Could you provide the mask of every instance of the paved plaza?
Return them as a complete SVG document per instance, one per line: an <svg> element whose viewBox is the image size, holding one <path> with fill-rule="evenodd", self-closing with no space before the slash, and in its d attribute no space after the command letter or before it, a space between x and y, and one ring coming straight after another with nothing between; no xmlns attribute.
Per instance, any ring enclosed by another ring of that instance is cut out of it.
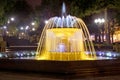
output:
<svg viewBox="0 0 120 80"><path fill-rule="evenodd" d="M4 71L0 71L0 76L1 74L0 79L1 80L120 80L120 74L118 75L104 76L104 75L101 77L79 77L77 78L73 77L75 78L70 78L70 76L60 75L54 74L49 74L51 73L47 74L43 73L45 74L37 73L33 73L29 72L31 73L25 72L18 72Z"/></svg>

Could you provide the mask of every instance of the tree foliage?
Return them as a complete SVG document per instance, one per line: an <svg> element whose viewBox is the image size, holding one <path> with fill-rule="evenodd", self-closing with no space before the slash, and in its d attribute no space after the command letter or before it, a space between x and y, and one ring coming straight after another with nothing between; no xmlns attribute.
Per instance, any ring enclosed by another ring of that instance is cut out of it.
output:
<svg viewBox="0 0 120 80"><path fill-rule="evenodd" d="M11 11L12 10L14 5L16 1L14 0L0 0L0 25L3 25L5 22L7 18L7 16Z"/></svg>
<svg viewBox="0 0 120 80"><path fill-rule="evenodd" d="M17 0L15 5L14 6L14 7L11 13L17 17L17 19L19 19L18 23L21 24L19 23L24 24L26 24L24 23L29 22L30 16L31 12L32 14L32 9L30 5L24 0Z"/></svg>
<svg viewBox="0 0 120 80"><path fill-rule="evenodd" d="M33 10L32 9L28 3L24 0L17 0L15 5L14 6L13 10L12 11L12 12L17 14L18 15L25 15L25 16L29 14L31 14L29 13Z"/></svg>
<svg viewBox="0 0 120 80"><path fill-rule="evenodd" d="M41 16L43 17L43 14L45 16L46 14L47 18L54 16L61 16L62 3L65 2L65 3L67 6L66 5L67 8L71 6L68 6L72 3L70 2L74 0L42 0L42 1L41 5L36 7L36 11L40 11ZM68 8L67 10L69 11Z"/></svg>
<svg viewBox="0 0 120 80"><path fill-rule="evenodd" d="M120 0L74 0L73 2L72 0L71 7L71 14L75 15L79 17L83 17L88 16L92 14L98 13L102 11L106 8L111 9L109 8L120 9Z"/></svg>
<svg viewBox="0 0 120 80"><path fill-rule="evenodd" d="M10 18L12 16L14 16L20 19L20 22L23 22L27 17L28 19L29 15L32 11L31 7L27 4L26 0L0 0L0 25L2 25L6 23L9 17Z"/></svg>

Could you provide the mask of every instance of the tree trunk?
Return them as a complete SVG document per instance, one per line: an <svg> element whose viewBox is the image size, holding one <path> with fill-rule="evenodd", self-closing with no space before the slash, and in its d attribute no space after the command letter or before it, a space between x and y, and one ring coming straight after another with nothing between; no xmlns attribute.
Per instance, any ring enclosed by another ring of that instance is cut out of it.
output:
<svg viewBox="0 0 120 80"><path fill-rule="evenodd" d="M113 41L113 37L114 33L112 31L111 38L112 38L111 43L115 42Z"/></svg>
<svg viewBox="0 0 120 80"><path fill-rule="evenodd" d="M106 44L110 44L110 39L109 28L107 16L107 9L106 7L104 11L105 15L104 13L105 18L105 22L104 25L106 38Z"/></svg>

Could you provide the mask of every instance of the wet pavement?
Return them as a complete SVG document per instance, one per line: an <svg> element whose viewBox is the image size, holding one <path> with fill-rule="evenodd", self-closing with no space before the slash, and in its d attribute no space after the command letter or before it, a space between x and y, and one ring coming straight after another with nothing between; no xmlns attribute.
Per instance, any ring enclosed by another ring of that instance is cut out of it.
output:
<svg viewBox="0 0 120 80"><path fill-rule="evenodd" d="M118 75L105 76L103 75L104 76L94 77L88 77L90 76L84 77L79 77L75 78L74 76L74 78L70 78L70 76L63 75L59 74L60 75L56 74L52 74L48 73L50 74L46 73L48 74L42 73L43 74L39 73L33 73L29 72L31 73L27 72L20 72L6 71L0 71L0 76L1 74L0 79L1 80L120 80L120 74Z"/></svg>

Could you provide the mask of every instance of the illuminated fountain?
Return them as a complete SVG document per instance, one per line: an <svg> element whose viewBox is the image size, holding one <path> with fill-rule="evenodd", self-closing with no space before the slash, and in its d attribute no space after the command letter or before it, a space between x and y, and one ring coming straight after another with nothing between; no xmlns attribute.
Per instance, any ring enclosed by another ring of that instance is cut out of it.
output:
<svg viewBox="0 0 120 80"><path fill-rule="evenodd" d="M80 76L81 77L95 76L96 74L98 77L99 73L101 75L105 74L106 75L110 75L114 73L112 72L119 73L115 71L119 71L119 64L120 54L115 52L109 51L97 51L95 52L89 33L89 32L84 22L79 18L73 16L67 15L66 14L65 6L63 3L63 9L62 17L56 17L50 18L44 28L39 41L38 47L36 52L34 51L20 51L4 53L1 52L0 55L0 69L2 70L6 70L25 71L40 72L44 73L48 72L47 75L53 73L56 75L55 73L60 73L60 77L62 72L62 77L61 80L64 76L63 75L65 75L65 80L67 77L71 78L75 77L75 78ZM81 61L81 60L85 60L86 61Z"/></svg>
<svg viewBox="0 0 120 80"><path fill-rule="evenodd" d="M92 60L96 59L96 54L94 49L93 44L91 40L89 32L85 24L82 20L82 19L72 16L68 15L66 15L66 10L65 5L63 2L62 13L62 17L53 17L49 19L47 24L45 26L41 35L38 46L36 54L36 58L40 60L60 60L64 61L79 60Z"/></svg>

